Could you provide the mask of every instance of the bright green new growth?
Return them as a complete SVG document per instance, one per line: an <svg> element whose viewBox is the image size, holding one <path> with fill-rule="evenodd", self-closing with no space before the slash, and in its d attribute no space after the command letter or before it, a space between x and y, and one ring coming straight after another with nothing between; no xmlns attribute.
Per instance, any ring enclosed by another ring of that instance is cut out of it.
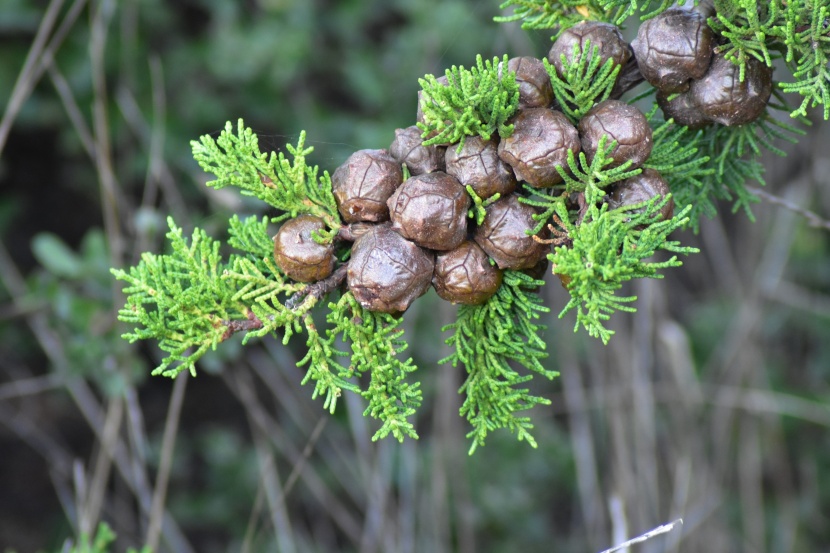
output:
<svg viewBox="0 0 830 553"><path fill-rule="evenodd" d="M550 29L555 31L554 38L569 28L586 19L609 21L600 1L591 0L506 0L500 5L500 9L514 8L512 15L493 17L496 22L508 22L521 21L522 29Z"/></svg>
<svg viewBox="0 0 830 553"><path fill-rule="evenodd" d="M522 29L551 29L554 33L554 39L567 29L586 19L611 23L620 25L629 17L640 11L645 13L640 18L644 20L656 16L675 4L684 5L684 0L677 2L673 0L506 0L500 5L500 9L515 8L511 15L494 17L495 22L505 22L522 21ZM657 6L651 9L653 4Z"/></svg>
<svg viewBox="0 0 830 553"><path fill-rule="evenodd" d="M573 177L560 167L556 167L563 179L566 193L581 192L585 194L586 201L591 198L598 202L604 194L607 187L614 183L631 177L641 173L640 169L627 170L631 165L631 160L627 161L617 167L609 168L613 161L610 155L616 146L616 141L608 141L608 135L603 135L598 144L597 151L589 164L583 151L578 154L579 164L576 163L576 158L572 151L568 151L568 164Z"/></svg>
<svg viewBox="0 0 830 553"><path fill-rule="evenodd" d="M485 62L479 54L476 61L476 66L468 70L463 67L454 66L445 73L448 83L443 85L433 74L419 80L422 90L420 101L424 122L417 125L423 131L424 145L459 143L459 152L467 136L479 136L484 140L489 140L496 132L503 138L512 135L513 125L506 123L518 108L519 91L514 72L507 70L508 58L506 54L501 62L496 58Z"/></svg>
<svg viewBox="0 0 830 553"><path fill-rule="evenodd" d="M529 432L533 427L529 417L516 415L521 411L526 410L537 404L549 404L550 400L530 394L528 389L519 387L532 379L531 374L521 375L511 367L511 362L551 379L557 376L557 372L545 369L540 361L547 357L544 342L538 334L545 326L534 322L540 314L549 311L535 292L528 290L545 284L519 272L506 270L502 285L496 294L485 304L478 306L460 306L456 323L445 326L444 331L452 331L452 336L445 342L456 350L440 363L449 362L455 367L461 362L466 368L469 375L459 391L466 395L461 411L474 428L467 436L473 439L470 452L483 445L488 432L505 427L535 448L537 443Z"/></svg>
<svg viewBox="0 0 830 553"><path fill-rule="evenodd" d="M320 302L317 294L303 294L309 286L288 280L273 261L273 243L268 231L269 219L250 217L243 221L235 216L229 221L228 244L239 251L224 260L219 253L221 242L208 236L202 229L196 228L189 243L172 219L168 220L171 253L163 255L144 254L140 263L128 271L112 270L116 278L128 282L126 306L119 311L119 319L137 326L123 338L131 340L154 339L166 355L153 373L173 377L186 369L195 375L195 363L206 353L237 332L244 332L243 344L255 337L282 335L285 344L296 334L305 334L308 353L298 364L308 368L303 383L314 381L314 397L324 397L324 407L333 412L343 389L358 393L368 400L367 413L383 422L373 439L392 435L399 440L417 435L409 419L421 403L420 385L406 382L405 377L416 369L411 360L400 361L397 356L407 347L401 339L400 319L363 310L350 293L343 294L337 302L329 303L326 320L331 327L320 333L310 311ZM304 162L311 149L303 147L304 132L296 147L288 146L294 162L289 162L282 154L267 156L259 152L256 136L240 122L238 134L234 135L229 122L217 141L207 136L193 143L194 153L202 167L219 177L210 186L237 186L245 193L259 198L286 213L272 219L276 222L294 214L308 213L324 218L332 231L341 228L327 173L317 182L317 167L310 167ZM369 387L361 390L357 378L370 371ZM334 349L338 339L350 345L351 353Z"/></svg>
<svg viewBox="0 0 830 553"><path fill-rule="evenodd" d="M471 185L466 185L466 189L471 198L473 203L472 207L468 211L468 218L474 219L477 225L481 225L486 215L486 207L498 200L501 196L501 194L497 193L486 199L481 199Z"/></svg>
<svg viewBox="0 0 830 553"><path fill-rule="evenodd" d="M226 321L247 319L250 312L245 304L235 299L235 290L224 276L225 266L219 254L220 243L210 237L201 229L194 229L190 243L182 236L182 229L175 225L171 217L167 219L170 229L167 235L172 251L169 255L143 254L140 263L128 271L112 270L115 277L128 283L124 291L127 296L126 304L119 312L119 320L137 325L133 332L122 336L129 341L152 339L157 341L161 350L167 354L153 373L173 377L186 368L195 375L194 363L226 338Z"/></svg>
<svg viewBox="0 0 830 553"><path fill-rule="evenodd" d="M599 337L605 344L614 333L603 325L615 310L631 312L637 310L629 304L636 300L636 296L617 296L616 292L625 282L635 278L662 278L658 270L683 265L675 256L663 262L645 262L659 249L680 253L695 253L698 249L682 247L676 242L667 240L668 234L688 223L689 206L671 219L658 222L660 210L669 198L654 197L648 202L611 210L606 203L599 207L590 201L588 211L579 225L568 222L566 211L559 210L563 228L572 242L570 246L558 246L549 257L557 274L566 275L570 280L567 286L571 298L560 314L560 318L573 309L577 310L576 331L581 324L593 337Z"/></svg>
<svg viewBox="0 0 830 553"><path fill-rule="evenodd" d="M327 319L334 327L328 331L331 341L339 334L352 347L351 364L343 375L370 373L370 386L360 394L369 402L365 413L383 421L383 426L373 435L373 440L382 439L390 433L401 442L407 436L417 439L417 434L409 419L421 405L422 397L419 383L406 383L406 376L417 369L410 358L400 362L398 355L406 349L407 345L401 338L403 331L399 326L402 321L386 313L373 313L362 308L351 293L344 293L338 302L328 305L332 310Z"/></svg>
<svg viewBox="0 0 830 553"><path fill-rule="evenodd" d="M328 228L335 231L341 226L328 172L318 178L318 167L306 165L305 158L314 148L304 148L305 132L301 132L297 146L288 145L287 149L294 159L290 162L282 152L268 154L260 152L257 135L239 119L236 135L229 121L216 141L209 135L202 136L199 141L191 141L194 158L205 171L216 175L216 180L208 181L205 185L219 189L228 186L238 187L242 194L258 198L284 214L273 221L276 222L303 214L317 216L324 220ZM331 240L331 233L326 239Z"/></svg>
<svg viewBox="0 0 830 553"><path fill-rule="evenodd" d="M551 80L554 96L563 113L568 117L572 124L576 124L596 103L606 100L610 95L622 67L609 58L603 65L598 46L591 49L590 40L585 40L585 50L580 50L579 45L575 44L573 50L570 63L564 53L560 56L565 71L561 78L554 67L546 59L542 60ZM586 50L589 54L585 55Z"/></svg>

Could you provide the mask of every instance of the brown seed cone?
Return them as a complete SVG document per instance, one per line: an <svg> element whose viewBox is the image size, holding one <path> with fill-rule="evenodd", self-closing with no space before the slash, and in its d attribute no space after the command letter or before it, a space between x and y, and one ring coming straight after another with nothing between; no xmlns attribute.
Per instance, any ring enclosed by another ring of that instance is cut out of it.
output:
<svg viewBox="0 0 830 553"><path fill-rule="evenodd" d="M517 184L516 178L511 167L499 158L497 142L493 140L485 141L478 136L467 137L460 152L456 147L447 148L445 156L446 172L456 178L464 186L470 185L481 199L486 199L497 193L503 196L514 191Z"/></svg>
<svg viewBox="0 0 830 553"><path fill-rule="evenodd" d="M608 194L607 201L611 210L648 201L657 196L665 197L672 192L666 180L654 169L646 168L641 173L614 185ZM660 212L660 220L668 220L673 216L674 202L671 198L663 207ZM644 213L644 208L638 208L631 213Z"/></svg>
<svg viewBox="0 0 830 553"><path fill-rule="evenodd" d="M542 61L534 57L526 56L513 58L508 61L508 70L514 72L519 89L519 99L518 110L538 107L549 107L553 101L553 91L550 78Z"/></svg>
<svg viewBox="0 0 830 553"><path fill-rule="evenodd" d="M694 102L689 91L680 94L670 101L667 99L674 93L666 93L659 90L656 95L657 102L664 114L666 120L671 118L677 124L686 126L693 130L698 130L712 124L712 121L706 118Z"/></svg>
<svg viewBox="0 0 830 553"><path fill-rule="evenodd" d="M409 170L411 175L416 175L445 170L444 159L446 148L437 146L423 146L422 131L415 125L406 128L395 130L395 138L389 149L389 154L401 164L405 164Z"/></svg>
<svg viewBox="0 0 830 553"><path fill-rule="evenodd" d="M320 231L325 229L325 225L322 219L308 215L303 215L289 220L282 225L274 239L274 260L278 267L291 279L300 282L313 282L327 278L333 272L335 261L333 244L322 245L315 242L312 237L313 231Z"/></svg>
<svg viewBox="0 0 830 553"><path fill-rule="evenodd" d="M692 82L690 90L691 97L704 116L723 125L732 126L746 124L760 117L764 112L772 91L772 69L757 59L750 57L747 62L744 82L739 81L740 67L725 58L724 54L716 54L707 72L701 79Z"/></svg>
<svg viewBox="0 0 830 553"><path fill-rule="evenodd" d="M531 206L519 202L517 195L511 194L495 202L486 208L486 215L481 225L476 228L474 235L475 242L503 269L525 269L532 268L550 252L549 245L535 241L526 231L535 227L537 223L532 216L539 213ZM544 226L538 235L542 239L548 238L550 233Z"/></svg>
<svg viewBox="0 0 830 553"><path fill-rule="evenodd" d="M637 37L632 44L641 74L651 84L663 92L680 92L689 89L689 80L701 78L706 72L711 60L714 42L714 33L708 25L705 17L696 11L684 8L670 8L659 15L642 23L639 27Z"/></svg>
<svg viewBox="0 0 830 553"><path fill-rule="evenodd" d="M455 249L437 254L434 273L432 283L437 293L441 298L454 304L478 305L484 303L497 292L501 284L503 271L492 265L486 253L474 241L465 241Z"/></svg>
<svg viewBox="0 0 830 553"><path fill-rule="evenodd" d="M555 167L567 168L567 153L569 149L576 155L580 150L580 142L577 130L562 113L545 108L532 108L522 111L511 121L514 125L514 130L511 136L501 140L498 150L499 157L512 167L517 178L539 188L552 186L563 181Z"/></svg>
<svg viewBox="0 0 830 553"><path fill-rule="evenodd" d="M356 240L353 246L347 272L347 284L354 296L363 307L371 311L389 313L403 313L413 301L425 293L430 285L434 268L434 254L427 250L405 239L392 229L389 224L375 226Z"/></svg>
<svg viewBox="0 0 830 553"><path fill-rule="evenodd" d="M547 57L550 64L554 66L559 76L563 77L564 69L560 56L564 54L569 63L573 63L573 51L574 45L578 45L579 51L584 52L588 40L592 51L595 47L599 47L599 54L601 58L601 64L605 64L608 59L613 59L615 64L624 65L631 56L630 48L623 38L618 28L613 25L596 21L583 21L563 32L551 47Z"/></svg>
<svg viewBox="0 0 830 553"><path fill-rule="evenodd" d="M401 235L423 247L435 250L449 250L455 248L465 239L467 232L467 212L471 204L471 199L462 185L453 177L443 172L435 172L412 177L406 180L387 201L394 230L398 231Z"/></svg>
<svg viewBox="0 0 830 553"><path fill-rule="evenodd" d="M582 117L578 126L582 149L590 163L598 149L600 140L603 135L608 135L606 146L610 145L612 139L617 141L617 146L611 152L611 158L615 161L608 167L615 167L621 165L628 160L632 161L631 169L641 166L648 159L653 147L652 130L645 116L636 107L617 100L606 100L597 104Z"/></svg>
<svg viewBox="0 0 830 553"><path fill-rule="evenodd" d="M343 220L348 223L363 221L380 222L388 220L389 216L387 201L403 179L401 165L385 150L367 150L356 151L341 166L337 168L331 178L333 193Z"/></svg>

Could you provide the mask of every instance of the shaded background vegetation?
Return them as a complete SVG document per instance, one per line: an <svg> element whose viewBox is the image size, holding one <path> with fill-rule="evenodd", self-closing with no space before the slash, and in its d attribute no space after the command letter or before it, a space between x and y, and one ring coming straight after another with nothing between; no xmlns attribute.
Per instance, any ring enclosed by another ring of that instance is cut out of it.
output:
<svg viewBox="0 0 830 553"><path fill-rule="evenodd" d="M279 149L306 128L316 164L332 172L354 149L387 147L395 129L413 123L418 76L473 63L476 55L544 55L549 37L492 22L498 2L402 0L368 1L11 1L0 5L0 96L4 112L0 133L0 546L20 551L59 550L65 539L107 521L119 535L116 551L158 540L160 551L597 551L680 516L684 526L638 547L638 552L811 552L830 549L830 234L787 210L763 202L756 207L757 223L728 211L681 240L702 250L664 280L636 283L638 313L614 317L615 336L607 347L573 331L573 319L555 319L566 297L555 280L541 291L552 310L548 323L549 364L563 373L557 381L533 384L553 405L533 410L538 451L500 432L472 457L467 457L466 422L458 417L461 370L435 364L447 352L438 328L453 319L454 310L431 293L415 303L406 316L407 334L426 400L417 422L421 441L371 443L374 422L363 418L361 400L346 395L331 418L300 384L302 347L268 340L243 348L231 342L203 361L198 379L147 378L158 355L150 344L131 346L118 337L126 329L114 319L122 298L107 268L135 263L142 251L161 249L166 214L188 230L198 224L220 237L230 214L260 211L232 192L210 191L190 154L189 141L242 116L269 149ZM767 191L828 217L830 207L830 124L818 123L784 159L769 159Z"/></svg>

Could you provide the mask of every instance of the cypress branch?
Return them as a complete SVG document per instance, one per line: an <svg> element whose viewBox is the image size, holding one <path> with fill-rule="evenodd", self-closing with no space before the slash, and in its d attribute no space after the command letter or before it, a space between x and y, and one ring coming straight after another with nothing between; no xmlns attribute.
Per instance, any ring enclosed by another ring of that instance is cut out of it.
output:
<svg viewBox="0 0 830 553"><path fill-rule="evenodd" d="M226 338L227 321L248 320L250 313L248 307L235 296L235 291L223 277L226 266L219 253L220 242L210 238L201 228L194 229L190 242L182 236L182 229L176 226L172 218L167 218L170 230L167 234L172 252L166 255L143 254L140 263L128 271L112 269L112 273L116 278L127 282L124 292L127 296L126 304L118 313L119 320L137 325L132 332L122 336L131 342L149 339L157 341L161 350L167 354L152 374L174 377L185 369L195 375L195 362Z"/></svg>
<svg viewBox="0 0 830 553"><path fill-rule="evenodd" d="M677 253L692 253L698 251L693 248L680 247L678 243L667 240L669 233L688 224L689 206L669 220L656 222L659 218L659 211L669 198L654 197L647 202L612 210L604 203L601 207L590 203L586 215L579 224L573 224L564 219L559 220L572 243L557 247L549 256L556 274L565 276L568 282L567 289L572 298L559 314L560 318L573 309L577 311L576 331L581 325L593 336L606 343L614 333L603 325L615 311L636 311L630 304L636 300L636 296L617 296L616 292L625 282L635 278L662 278L661 269L683 265L675 256L664 262L646 262L659 248ZM642 214L635 212L643 208Z"/></svg>
<svg viewBox="0 0 830 553"><path fill-rule="evenodd" d="M402 319L383 313L373 313L362 308L352 294L347 292L335 303L329 305L331 311L327 318L333 327L329 332L330 340L339 335L352 347L351 363L347 374L360 375L369 372L371 378L369 387L360 393L369 402L365 413L382 421L382 426L373 437L373 441L384 438L391 433L401 443L405 437L419 438L409 419L423 402L419 383L408 383L406 377L417 369L411 358L401 361L398 357L408 346L401 338L403 331L400 327Z"/></svg>
<svg viewBox="0 0 830 553"><path fill-rule="evenodd" d="M443 85L433 74L418 80L422 88L420 103L425 121L417 126L423 131L424 145L459 143L458 150L462 148L466 136L478 136L487 141L497 132L502 138L510 136L514 127L506 122L518 109L519 91L514 72L507 70L508 58L506 54L501 62L496 58L485 62L479 54L476 59L476 66L468 70L463 67L454 66L445 73L448 83Z"/></svg>
<svg viewBox="0 0 830 553"><path fill-rule="evenodd" d="M600 1L592 0L506 0L499 7L503 10L513 7L514 11L511 15L494 17L494 22L508 22L521 21L522 29L554 29L554 38L569 28L586 19L605 21L610 21Z"/></svg>
<svg viewBox="0 0 830 553"><path fill-rule="evenodd" d="M127 302L118 317L136 326L126 340L156 339L165 355L155 373L173 376L188 368L193 373L199 357L236 332L244 333L243 344L255 337L282 335L283 343L302 333L308 350L299 364L307 369L302 383L314 382L313 397L323 397L323 407L332 412L344 390L360 394L368 402L365 413L381 421L373 439L418 437L412 419L422 400L420 384L409 380L416 368L411 358L401 357L406 347L398 317L364 310L351 293L340 289L350 251L338 248L341 265L330 278L311 284L294 283L275 265L269 225L304 213L322 218L327 228L313 237L318 243L357 238L361 225L342 226L328 174L306 163L305 133L285 153L260 153L257 136L239 120L235 131L230 121L216 139L206 135L190 144L200 166L217 177L207 185L217 188L233 186L278 210L277 217L230 219L228 244L236 250L225 260L219 255L220 243L196 228L188 242L170 219L170 255L145 254L137 266L112 273L126 283ZM613 333L604 326L615 311L634 311L635 297L617 295L625 282L635 278L662 278L661 270L682 264L675 255L664 261L647 261L659 249L685 254L697 251L667 239L672 231L689 225L696 230L700 214L714 215L716 200L726 199L747 210L756 199L746 181L763 182L763 166L758 161L764 150L784 155L772 140L790 140L797 129L765 115L753 123L737 127L716 126L694 133L683 127L653 119L657 107L647 116L653 129L654 149L643 167L658 170L669 182L680 212L666 222L657 216L669 197L612 210L605 201L609 187L642 171L628 163L612 169L609 155L616 144L603 136L591 164L583 153L567 155L568 170L558 169L565 182L546 190L532 189L521 201L541 208L532 235L547 225L552 231L554 250L549 257L572 297L559 315L576 310L577 326L606 342ZM470 422L471 454L494 429L506 428L535 447L530 419L520 412L548 400L531 394L527 385L534 372L552 379L557 374L541 365L546 355L538 314L548 311L533 289L543 284L520 272L507 271L500 290L484 305L459 307L457 322L445 327L453 353L443 361L466 366L461 413ZM743 69L752 56L768 65L783 56L796 82L779 84L782 90L802 94L802 103L791 115L803 116L809 106L823 105L825 120L830 114L830 36L827 3L814 0L776 0L765 6L754 0L715 0L717 14L708 21L724 40L718 47ZM508 122L517 110L519 92L514 73L506 70L508 57L484 61L479 55L473 68L454 67L446 71L446 85L431 75L421 78L424 144L459 143L459 150L467 136L508 137L514 129ZM583 52L576 49L562 76L545 60L556 100L574 125L596 103L624 92L641 80L632 62L623 69L610 60L603 64L596 48L587 45ZM510 0L501 5L515 10L498 21L521 21L524 28L551 28L557 34L584 19L617 22L638 11L651 18L671 6L670 0ZM480 223L492 198L483 201L468 187L473 203L468 216ZM318 330L312 314L320 303L327 308L325 330ZM348 352L336 349L347 343Z"/></svg>
<svg viewBox="0 0 830 553"><path fill-rule="evenodd" d="M775 119L767 112L758 119L745 125L730 127L714 125L701 131L700 140L701 151L709 160L704 168L712 171L707 174L701 174L701 195L697 197L704 203L693 204L693 210L690 216L693 228L697 229L697 220L701 214L714 215L714 200L733 201L733 212L743 209L752 221L751 205L759 200L748 190L747 185L753 180L764 186L764 167L760 161L765 151L781 156L786 154L772 143L769 137L773 137L791 142L797 141L792 135L803 135L804 131ZM781 106L769 104L774 109L785 109Z"/></svg>
<svg viewBox="0 0 830 553"><path fill-rule="evenodd" d="M285 214L274 219L275 222L302 214L309 214L322 218L331 231L336 231L340 225L337 207L332 191L328 171L318 178L318 166L308 166L306 158L314 149L305 147L305 131L301 132L297 146L288 145L287 149L293 158L290 162L282 152L268 154L260 152L257 135L239 119L236 135L229 121L216 141L209 135L203 135L199 141L191 141L194 158L205 171L214 174L217 178L205 184L216 189L232 186L238 187L242 194L258 198ZM333 236L333 232L326 237L328 241Z"/></svg>
<svg viewBox="0 0 830 553"><path fill-rule="evenodd" d="M609 58L603 65L598 47L591 48L590 40L585 39L585 50L580 50L578 44L574 45L571 61L562 53L561 58L565 74L560 77L555 67L550 64L547 59L543 59L544 65L550 77L554 95L562 111L574 125L597 103L609 98L622 67Z"/></svg>
<svg viewBox="0 0 830 553"><path fill-rule="evenodd" d="M785 40L786 48L786 61L793 70L793 77L798 80L793 83L778 83L784 93L799 93L804 98L798 108L791 112L791 117L806 116L807 107L824 106L823 115L825 120L830 119L830 26L828 22L830 7L825 3L813 0L812 9L803 1L788 2L786 13Z"/></svg>
<svg viewBox="0 0 830 553"><path fill-rule="evenodd" d="M506 270L502 285L496 294L485 304L478 306L460 306L456 323L445 326L442 330L454 333L445 342L454 348L454 352L439 363L463 364L469 375L459 391L466 396L460 412L474 428L467 436L472 439L470 454L483 445L489 432L499 428L506 428L536 448L536 443L530 431L533 427L530 418L517 414L537 404L549 405L549 400L531 394L527 388L520 387L533 378L531 374L521 375L511 367L512 362L552 380L558 373L544 368L540 360L547 357L544 340L538 335L546 327L535 322L541 313L548 312L536 293L530 290L544 284L520 272Z"/></svg>

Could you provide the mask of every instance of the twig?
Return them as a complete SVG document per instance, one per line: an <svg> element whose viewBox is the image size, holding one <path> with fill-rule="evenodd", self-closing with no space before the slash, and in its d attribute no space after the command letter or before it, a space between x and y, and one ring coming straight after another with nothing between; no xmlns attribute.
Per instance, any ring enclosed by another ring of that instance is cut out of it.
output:
<svg viewBox="0 0 830 553"><path fill-rule="evenodd" d="M261 431L278 450L287 461L295 464L303 462L303 454L287 433L272 417L265 409L254 391L254 385L243 371L234 372L232 378L227 370L220 374L228 385L228 387L244 406L253 430ZM315 470L304 470L299 474L309 493L331 516L331 520L343 531L347 539L355 542L359 540L361 526L358 518L353 509L332 491L330 482L325 481Z"/></svg>
<svg viewBox="0 0 830 553"><path fill-rule="evenodd" d="M308 459L314 451L314 447L327 423L330 417L321 417L312 432L305 446L302 451L302 458L295 462L291 472L287 478L283 488L281 500L288 495L302 472Z"/></svg>
<svg viewBox="0 0 830 553"><path fill-rule="evenodd" d="M337 268L332 275L324 279L314 283L297 292L290 298L286 301L285 306L290 309L294 309L302 302L305 297L310 296L319 299L339 287L345 281L348 265L349 264L345 263Z"/></svg>
<svg viewBox="0 0 830 553"><path fill-rule="evenodd" d="M177 376L174 387L166 420L162 443L160 463L153 496L147 535L146 544L152 552L158 550L158 544L165 512L165 505L168 481L172 464L173 452L177 433L187 380L187 373Z"/></svg>
<svg viewBox="0 0 830 553"><path fill-rule="evenodd" d="M639 536L609 549L604 550L600 553L613 553L624 549L635 544L644 542L651 538L668 532L672 530L678 525L682 525L683 521L682 519L678 519L672 522L662 525Z"/></svg>
<svg viewBox="0 0 830 553"><path fill-rule="evenodd" d="M589 206L586 201L584 191L578 193L576 197L579 208L578 216L574 225L578 226L582 224L584 218L587 214Z"/></svg>
<svg viewBox="0 0 830 553"><path fill-rule="evenodd" d="M145 178L145 185L141 204L143 208L155 206L157 192L161 181L165 133L166 111L166 96L164 90L164 77L162 65L158 56L151 56L149 60L151 89L153 102L152 101L153 122L149 145L149 161Z"/></svg>
<svg viewBox="0 0 830 553"><path fill-rule="evenodd" d="M142 145L148 156L152 156L153 146L153 132L152 127L145 118L141 108L138 103L133 92L126 87L122 86L117 88L115 99L124 120L134 135ZM164 191L164 198L172 214L177 221L189 219L188 208L177 187L176 181L167 162L162 158L157 160L157 165L159 183ZM201 177L187 168L180 168L184 172L190 172L193 182L199 182ZM138 251L144 251L139 246Z"/></svg>
<svg viewBox="0 0 830 553"><path fill-rule="evenodd" d="M54 26L63 3L63 0L53 0L47 9L31 47L14 87L2 119L0 123L0 153L4 147L14 120L34 86L36 80L33 76L34 70L46 44L47 39Z"/></svg>
<svg viewBox="0 0 830 553"><path fill-rule="evenodd" d="M66 113L82 145L90 158L94 164L96 154L94 142L91 132L76 101L71 87L61 72L51 59L47 63L48 73L64 107Z"/></svg>
<svg viewBox="0 0 830 553"><path fill-rule="evenodd" d="M754 194L775 205L781 206L802 216L807 219L809 225L816 228L821 228L826 230L830 230L830 221L824 219L816 213L803 208L792 202L783 198L776 196L758 188L752 187L747 187L747 190Z"/></svg>
<svg viewBox="0 0 830 553"><path fill-rule="evenodd" d="M100 518L101 511L104 504L107 491L107 485L110 480L113 462L115 458L114 451L119 438L124 409L123 401L120 396L114 396L109 401L104 419L103 430L99 439L100 443L100 448L97 454L92 475L85 496L86 501L79 506L78 526L82 534L92 534Z"/></svg>
<svg viewBox="0 0 830 553"><path fill-rule="evenodd" d="M93 134L96 155L95 159L101 197L101 205L111 262L116 266L123 266L124 240L120 229L119 198L120 187L113 167L112 144L107 106L108 102L108 91L104 63L104 54L107 49L108 30L116 5L111 1L104 1L98 4L93 15L90 33L90 54L93 100L92 108ZM113 282L113 292L114 304L119 305L121 298L120 288Z"/></svg>
<svg viewBox="0 0 830 553"><path fill-rule="evenodd" d="M76 0L65 16L60 26L44 48L33 45L24 67L21 71L0 123L0 152L2 152L15 119L26 100L56 52L68 34L86 4L86 0ZM39 30L38 35L43 30L44 34L48 35L47 27L51 28L54 22L47 21L54 7L54 12L58 11L63 2L56 2L49 7ZM29 61L37 58L37 63L31 65Z"/></svg>
<svg viewBox="0 0 830 553"><path fill-rule="evenodd" d="M322 416L318 421L302 452L302 458L295 462L294 466L285 483L282 487L281 493L279 499L280 503L284 505L284 500L299 477L308 459L311 455L318 440L330 417ZM255 530L255 523L261 510L262 501L264 496L264 491L263 487L259 487L248 523L242 545L242 553L248 553L254 540Z"/></svg>
<svg viewBox="0 0 830 553"><path fill-rule="evenodd" d="M226 320L221 322L228 327L222 337L222 341L227 339L237 332L244 331L254 330L262 328L263 323L252 311L248 311L246 320Z"/></svg>
<svg viewBox="0 0 830 553"><path fill-rule="evenodd" d="M37 394L55 389L63 386L63 382L56 374L52 373L47 375L29 378L24 380L11 381L0 385L0 401Z"/></svg>

